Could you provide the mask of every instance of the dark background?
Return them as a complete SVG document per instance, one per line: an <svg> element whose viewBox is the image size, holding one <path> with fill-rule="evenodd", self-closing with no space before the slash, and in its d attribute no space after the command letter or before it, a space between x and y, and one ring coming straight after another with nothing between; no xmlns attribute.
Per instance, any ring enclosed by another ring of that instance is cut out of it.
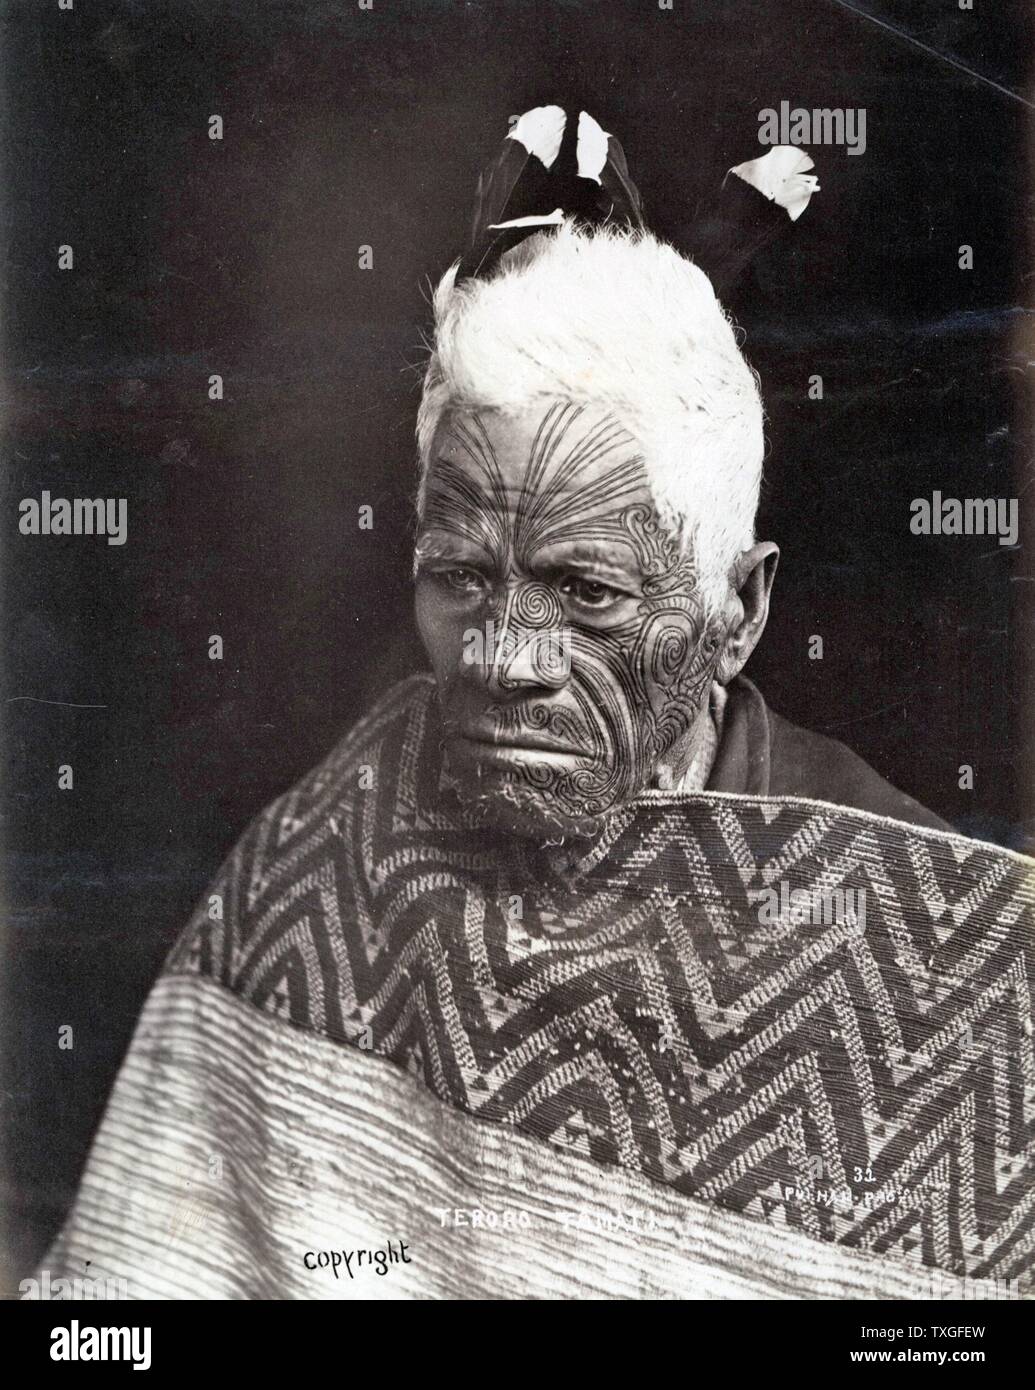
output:
<svg viewBox="0 0 1035 1390"><path fill-rule="evenodd" d="M951 0L870 0L868 9L944 55L924 54L830 0L676 0L670 13L651 0L515 0L295 3L46 3L3 6L5 333L4 491L6 948L3 1200L14 1280L39 1258L65 1212L143 997L205 883L253 813L313 764L388 681L424 665L408 613L414 423L428 282L462 249L476 175L515 113L545 101L586 108L621 138L655 230L677 241L697 198L731 166L760 153L757 112L779 104L867 108L867 152L814 149L822 190L790 234L763 254L731 301L767 396L770 447L759 533L784 547L770 629L749 670L778 711L846 742L891 780L971 834L1023 848L1034 830L1023 664L1031 635L1031 549L1011 553L991 538L912 537L909 500L929 495L1030 497L1032 443L1019 396L1031 352L1025 310L1031 110L950 66L951 58L1028 97L1034 16L1024 0L978 0L970 13ZM129 542L19 535L18 501L51 494L128 498ZM74 245L75 270L57 271L57 246ZM226 400L208 401L209 374L224 376ZM825 400L807 400L809 374L823 374ZM74 790L58 791L57 768L74 766ZM974 765L974 790L958 789L959 764ZM207 659L211 633L223 635L225 660ZM975 269L958 270L960 244L974 246ZM809 635L824 636L824 660L808 660ZM222 143L207 138L211 113L225 120ZM58 1050L59 1025L73 1025L74 1049ZM374 530L356 526L362 504L374 506ZM373 246L374 270L357 269L362 244Z"/></svg>

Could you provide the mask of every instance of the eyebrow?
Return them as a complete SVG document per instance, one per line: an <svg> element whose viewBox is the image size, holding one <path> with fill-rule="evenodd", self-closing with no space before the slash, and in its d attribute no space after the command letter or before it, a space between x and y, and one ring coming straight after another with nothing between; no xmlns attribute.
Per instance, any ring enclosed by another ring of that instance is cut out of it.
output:
<svg viewBox="0 0 1035 1390"><path fill-rule="evenodd" d="M555 540L535 549L528 559L531 569L556 573L566 570L585 568L605 578L609 576L626 583L640 584L644 577L633 547L619 539L604 542L582 538L575 540ZM491 547L472 537L442 526L431 525L419 532L416 540L415 559L453 559L459 561L476 560L492 564L495 558Z"/></svg>
<svg viewBox="0 0 1035 1390"><path fill-rule="evenodd" d="M570 541L553 541L535 550L534 559L536 563L553 568L568 566L586 565L616 573L640 577L641 573L634 548L621 540L599 541L581 539Z"/></svg>
<svg viewBox="0 0 1035 1390"><path fill-rule="evenodd" d="M419 557L424 553L429 559L444 556L477 556L491 561L492 555L490 547L480 540L461 532L457 532L440 526L428 526L419 531L415 543L415 555Z"/></svg>

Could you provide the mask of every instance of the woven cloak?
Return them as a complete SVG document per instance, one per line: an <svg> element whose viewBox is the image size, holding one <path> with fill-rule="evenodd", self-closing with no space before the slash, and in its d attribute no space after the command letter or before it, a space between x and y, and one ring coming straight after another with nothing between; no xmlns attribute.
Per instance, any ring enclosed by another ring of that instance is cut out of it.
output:
<svg viewBox="0 0 1035 1390"><path fill-rule="evenodd" d="M256 819L215 879L152 992L99 1131L75 1207L46 1264L53 1275L125 1278L139 1297L1017 1297L1031 1292L1035 1223L1033 999L1035 863L1009 851L819 802L728 794L643 794L582 859L472 828L441 784L440 731L430 677L398 685L317 769ZM766 889L865 892L865 911L832 923L759 913ZM320 1251L381 1249L404 1240L411 1262L346 1271L314 1263Z"/></svg>

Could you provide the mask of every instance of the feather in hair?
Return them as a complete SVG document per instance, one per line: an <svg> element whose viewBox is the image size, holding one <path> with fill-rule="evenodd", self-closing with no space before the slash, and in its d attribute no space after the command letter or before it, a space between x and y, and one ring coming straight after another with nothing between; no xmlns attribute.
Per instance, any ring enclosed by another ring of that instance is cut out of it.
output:
<svg viewBox="0 0 1035 1390"><path fill-rule="evenodd" d="M644 227L640 195L629 174L622 145L583 110L580 114L576 132L559 106L533 108L518 120L493 160L479 178L468 246L456 280L487 273L505 251L526 236L559 225L566 215L589 221L622 221L636 228ZM529 168L533 154L540 168Z"/></svg>
<svg viewBox="0 0 1035 1390"><path fill-rule="evenodd" d="M552 167L559 153L567 118L562 108L554 105L534 108L523 114L503 140L493 159L479 175L466 254L461 269L461 275L477 274L485 258L499 239L489 234L499 230L509 204L530 160L534 156L546 171Z"/></svg>
<svg viewBox="0 0 1035 1390"><path fill-rule="evenodd" d="M721 298L740 278L753 258L803 213L813 193L820 190L816 176L806 172L815 167L811 157L797 147L777 146L763 156L730 169L717 192L699 202L691 223L682 230L679 241L707 274Z"/></svg>

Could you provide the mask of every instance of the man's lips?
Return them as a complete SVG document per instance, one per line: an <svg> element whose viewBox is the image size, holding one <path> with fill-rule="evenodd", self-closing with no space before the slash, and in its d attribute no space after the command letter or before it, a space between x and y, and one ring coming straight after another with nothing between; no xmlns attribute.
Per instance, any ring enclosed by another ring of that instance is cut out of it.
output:
<svg viewBox="0 0 1035 1390"><path fill-rule="evenodd" d="M541 731L531 730L503 734L475 727L454 727L449 733L449 739L465 743L480 756L544 753L577 757L586 755L584 750L560 741Z"/></svg>

